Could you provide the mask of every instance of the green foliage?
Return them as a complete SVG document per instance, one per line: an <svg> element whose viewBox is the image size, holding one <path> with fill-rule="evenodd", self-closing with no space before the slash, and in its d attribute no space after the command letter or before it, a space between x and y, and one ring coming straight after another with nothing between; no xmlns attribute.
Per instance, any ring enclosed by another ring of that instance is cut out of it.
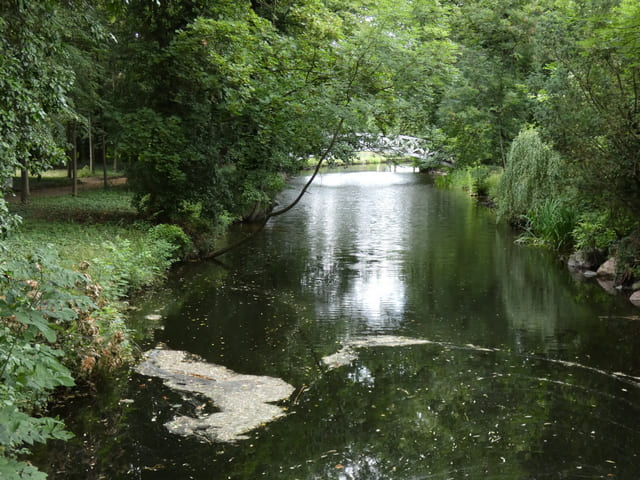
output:
<svg viewBox="0 0 640 480"><path fill-rule="evenodd" d="M492 0L481 0L470 3L462 2L451 19L451 32L460 45L455 75L447 85L439 107L436 123L448 138L448 146L459 165L472 165L478 162L505 165L509 145L521 127L531 116L529 95L526 78L534 58L530 32L535 24L536 13L529 10L527 0L510 0L499 2Z"/></svg>
<svg viewBox="0 0 640 480"><path fill-rule="evenodd" d="M493 199L495 199L498 193L498 189L502 178L503 172L503 168L498 168L500 169L495 169L485 177L483 178L481 186L481 190L487 195Z"/></svg>
<svg viewBox="0 0 640 480"><path fill-rule="evenodd" d="M493 197L495 193L502 174L502 169L483 165L477 165L468 167L456 168L447 174L436 178L436 185L441 188L445 188L454 187L461 188L467 192L472 196L481 196L488 195Z"/></svg>
<svg viewBox="0 0 640 480"><path fill-rule="evenodd" d="M535 212L539 207L543 209L542 204L546 202L548 206L554 204L546 201L557 198L561 191L561 167L559 155L548 146L543 143L538 132L532 129L522 130L514 141L507 157L507 164L497 190L498 215L502 218L513 221L527 212Z"/></svg>
<svg viewBox="0 0 640 480"><path fill-rule="evenodd" d="M637 229L632 234L625 237L620 240L615 247L616 260L616 281L620 284L628 284L640 278L640 233Z"/></svg>
<svg viewBox="0 0 640 480"><path fill-rule="evenodd" d="M595 211L588 211L581 214L578 219L572 234L575 244L575 250L589 252L596 250L606 250L619 238L613 226L609 212Z"/></svg>
<svg viewBox="0 0 640 480"><path fill-rule="evenodd" d="M194 247L192 241L188 235L184 232L182 228L176 225L164 224L160 224L153 227L150 232L150 239L155 243L163 242L172 246L174 250L173 253L174 257L178 259L184 259L191 253Z"/></svg>
<svg viewBox="0 0 640 480"><path fill-rule="evenodd" d="M3 260L0 264L0 316L2 323L0 334L0 430L0 468L16 476L21 472L37 478L36 472L23 463L15 461L15 455L29 453L25 447L44 442L49 439L67 439L71 435L64 431L61 422L47 417L34 416L36 408L40 407L55 387L73 385L74 381L69 370L61 363L62 351L55 348L57 340L57 331L71 324L78 316L78 310L92 308L93 302L82 291L87 281L84 276L58 267L56 256L46 249L29 257L15 256L1 245Z"/></svg>
<svg viewBox="0 0 640 480"><path fill-rule="evenodd" d="M100 256L90 260L94 280L103 288L103 295L108 299L120 299L135 291L155 283L167 271L173 260L176 247L160 234L152 230L147 236L148 240L141 243L135 243L128 239L117 237L115 239L102 242Z"/></svg>
<svg viewBox="0 0 640 480"><path fill-rule="evenodd" d="M129 183L135 193L134 204L139 210L149 216L161 219L178 219L178 209L181 200L190 199L192 190L188 186L187 172L182 167L184 162L190 163L194 168L196 159L190 156L193 150L189 146L183 132L181 119L174 116L164 117L150 109L146 108L124 118L126 133L122 139L123 146L129 151L137 153L136 161L132 162L128 171Z"/></svg>
<svg viewBox="0 0 640 480"><path fill-rule="evenodd" d="M1 478L8 480L43 480L47 478L47 475L31 465L8 457L0 456L0 472Z"/></svg>
<svg viewBox="0 0 640 480"><path fill-rule="evenodd" d="M637 29L640 7L638 2L625 1L621 2L556 2L553 9L547 13L537 32L537 45L544 63L533 80L537 93L536 118L543 128L545 135L565 157L574 175L574 181L586 198L610 209L632 209L636 217L640 211L640 173L639 163L640 137L638 133L640 85L637 80L640 51L637 40L631 33Z"/></svg>
<svg viewBox="0 0 640 480"><path fill-rule="evenodd" d="M50 164L61 158L61 151L56 142L53 126L54 115L65 109L65 94L71 86L72 75L66 68L62 42L59 35L61 17L53 1L37 2L1 2L0 7L0 51L4 52L0 58L0 90L2 97L0 104L0 156L0 184L4 186L4 180L13 175L15 168L25 164L31 169Z"/></svg>
<svg viewBox="0 0 640 480"><path fill-rule="evenodd" d="M121 188L111 188L107 190L99 189L83 192L75 197L68 195L53 197L46 197L34 196L27 205L19 204L12 205L12 212L16 213L27 221L38 219L46 220L53 223L50 227L52 236L55 230L54 221L72 222L82 224L122 223L126 221L134 221L137 217L137 212L132 206L133 193Z"/></svg>
<svg viewBox="0 0 640 480"><path fill-rule="evenodd" d="M530 243L535 245L546 246L558 251L565 250L572 246L573 233L576 225L577 212L575 208L565 202L555 199L547 199L535 205L528 215L522 217L525 219L525 232L519 237L518 241L522 243Z"/></svg>
<svg viewBox="0 0 640 480"><path fill-rule="evenodd" d="M10 213L9 209L5 200L2 198L0 201L0 240L4 239L13 231L18 227L21 222L21 218L14 214Z"/></svg>

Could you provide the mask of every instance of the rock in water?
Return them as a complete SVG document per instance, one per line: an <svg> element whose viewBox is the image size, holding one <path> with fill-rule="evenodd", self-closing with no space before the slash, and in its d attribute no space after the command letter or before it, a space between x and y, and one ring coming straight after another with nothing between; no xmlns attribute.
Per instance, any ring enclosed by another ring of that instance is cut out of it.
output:
<svg viewBox="0 0 640 480"><path fill-rule="evenodd" d="M597 273L600 276L610 278L615 276L616 272L616 260L614 256L605 262L598 268Z"/></svg>
<svg viewBox="0 0 640 480"><path fill-rule="evenodd" d="M216 441L229 442L247 438L246 433L268 422L285 415L285 410L273 403L287 399L294 392L294 387L280 379L271 377L239 374L221 366L205 362L200 358L183 351L156 349L145 353L143 362L136 367L136 371L143 375L161 378L168 387L184 392L201 394L211 398L220 411L195 417L179 416L164 425L172 433L187 436L193 435Z"/></svg>

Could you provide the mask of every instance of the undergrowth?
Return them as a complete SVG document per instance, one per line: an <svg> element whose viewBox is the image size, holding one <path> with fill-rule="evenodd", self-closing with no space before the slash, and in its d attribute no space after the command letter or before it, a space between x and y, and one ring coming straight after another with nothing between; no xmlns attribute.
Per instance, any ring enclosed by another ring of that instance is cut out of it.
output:
<svg viewBox="0 0 640 480"><path fill-rule="evenodd" d="M163 278L172 263L188 255L193 247L190 240L180 227L173 225L152 225L138 221L130 204L131 197L125 190L88 192L78 197L34 198L29 206L12 206L23 218L21 225L0 245L0 479L41 479L47 476L23 460L32 445L52 439L66 440L71 436L60 421L46 415L46 401L55 388L70 386L82 379L89 380L113 372L132 359L133 345L122 312L127 296Z"/></svg>

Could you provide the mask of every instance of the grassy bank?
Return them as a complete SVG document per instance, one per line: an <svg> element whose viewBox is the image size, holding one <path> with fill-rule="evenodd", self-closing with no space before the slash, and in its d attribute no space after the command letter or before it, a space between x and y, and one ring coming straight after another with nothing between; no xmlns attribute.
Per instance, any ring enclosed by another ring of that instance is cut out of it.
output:
<svg viewBox="0 0 640 480"><path fill-rule="evenodd" d="M51 439L64 439L70 437L60 422L46 416L46 401L55 389L94 380L100 376L110 374L131 360L134 354L132 336L124 321L127 299L133 293L162 279L173 262L185 255L189 248L189 240L179 228L171 225L153 225L140 221L131 206L131 194L123 188L85 192L78 196L34 197L28 206L13 204L11 209L23 218L20 228L0 244L0 316L3 325L0 334L0 475L2 479L45 478L25 461L29 445Z"/></svg>

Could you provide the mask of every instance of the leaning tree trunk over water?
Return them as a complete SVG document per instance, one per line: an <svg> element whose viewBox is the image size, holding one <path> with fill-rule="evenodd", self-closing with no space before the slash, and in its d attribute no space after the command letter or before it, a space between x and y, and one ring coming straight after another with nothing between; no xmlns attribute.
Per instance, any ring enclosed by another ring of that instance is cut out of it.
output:
<svg viewBox="0 0 640 480"><path fill-rule="evenodd" d="M222 255L246 243L263 230L269 220L274 217L284 214L296 206L302 198L316 177L324 161L328 156L332 150L341 131L345 119L341 117L333 134L329 144L319 159L316 165L312 175L293 202L281 209L268 213L263 221L257 229L249 235L235 243L204 256L204 259L212 259Z"/></svg>

